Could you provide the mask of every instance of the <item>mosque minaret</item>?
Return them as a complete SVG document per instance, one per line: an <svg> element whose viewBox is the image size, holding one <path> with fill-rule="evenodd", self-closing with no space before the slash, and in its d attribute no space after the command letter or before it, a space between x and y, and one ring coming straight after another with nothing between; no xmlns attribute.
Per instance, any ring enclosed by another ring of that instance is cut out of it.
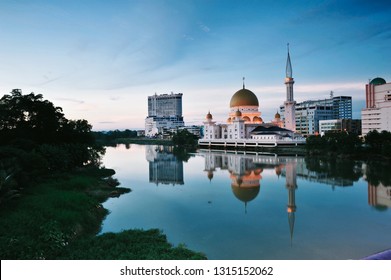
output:
<svg viewBox="0 0 391 280"><path fill-rule="evenodd" d="M294 132L296 131L295 108L296 101L294 101L293 92L293 88L294 80L292 76L292 68L289 51L289 43L288 46L288 53L286 67L286 76L285 80L286 90L286 101L284 102L285 110L285 128L290 130Z"/></svg>

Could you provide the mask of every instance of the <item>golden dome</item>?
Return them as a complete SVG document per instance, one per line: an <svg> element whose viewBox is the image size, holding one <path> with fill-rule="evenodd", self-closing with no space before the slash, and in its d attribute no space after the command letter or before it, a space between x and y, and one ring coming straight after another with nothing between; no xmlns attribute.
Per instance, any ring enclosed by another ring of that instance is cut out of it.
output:
<svg viewBox="0 0 391 280"><path fill-rule="evenodd" d="M235 116L238 117L242 116L242 114L238 109L235 113Z"/></svg>
<svg viewBox="0 0 391 280"><path fill-rule="evenodd" d="M210 110L206 116L206 119L212 119L213 118L211 112L210 114Z"/></svg>
<svg viewBox="0 0 391 280"><path fill-rule="evenodd" d="M275 119L279 119L281 117L279 113L277 112L275 115Z"/></svg>
<svg viewBox="0 0 391 280"><path fill-rule="evenodd" d="M244 202L248 202L254 199L258 196L260 190L260 186L249 188L244 188L232 186L231 187L235 197L241 201Z"/></svg>
<svg viewBox="0 0 391 280"><path fill-rule="evenodd" d="M230 107L247 106L255 106L259 107L259 104L258 99L255 94L251 91L247 89L243 88L236 92L232 97L230 101Z"/></svg>

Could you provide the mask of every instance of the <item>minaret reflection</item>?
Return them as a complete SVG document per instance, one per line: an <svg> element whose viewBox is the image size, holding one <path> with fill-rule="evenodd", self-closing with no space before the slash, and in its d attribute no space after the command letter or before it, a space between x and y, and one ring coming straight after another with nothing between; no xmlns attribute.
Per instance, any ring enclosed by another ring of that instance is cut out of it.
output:
<svg viewBox="0 0 391 280"><path fill-rule="evenodd" d="M157 186L159 183L167 185L184 185L183 166L183 162L180 160L178 160L172 151L172 147L166 146L146 145L146 158L149 163L149 182L154 182Z"/></svg>
<svg viewBox="0 0 391 280"><path fill-rule="evenodd" d="M287 206L288 220L290 230L291 246L292 244L294 227L295 219L296 206L295 199L295 194L297 187L296 178L296 174L297 164L295 161L291 161L286 163L285 168L286 183L286 187L288 190L288 202Z"/></svg>

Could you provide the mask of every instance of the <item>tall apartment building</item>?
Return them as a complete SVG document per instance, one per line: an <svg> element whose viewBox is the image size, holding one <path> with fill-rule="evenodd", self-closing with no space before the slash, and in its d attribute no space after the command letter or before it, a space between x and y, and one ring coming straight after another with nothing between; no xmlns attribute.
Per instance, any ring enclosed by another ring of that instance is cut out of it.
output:
<svg viewBox="0 0 391 280"><path fill-rule="evenodd" d="M376 130L380 132L384 130L391 131L391 83L387 83L384 79L379 77L370 81L366 86L366 108L362 109L361 113L362 117L362 135L366 135L369 131Z"/></svg>
<svg viewBox="0 0 391 280"><path fill-rule="evenodd" d="M167 130L175 129L184 126L184 122L182 114L182 93L173 94L175 93L158 95L156 94L148 97L148 115L145 121L145 136L151 137L163 132Z"/></svg>
<svg viewBox="0 0 391 280"><path fill-rule="evenodd" d="M323 120L342 119L352 119L352 98L349 96L339 96L335 97L331 94L330 98L318 100L310 100L298 103L296 103L295 110L296 132L305 135L312 135L320 132L319 125L319 121ZM280 106L281 117L284 118L285 112L285 105Z"/></svg>

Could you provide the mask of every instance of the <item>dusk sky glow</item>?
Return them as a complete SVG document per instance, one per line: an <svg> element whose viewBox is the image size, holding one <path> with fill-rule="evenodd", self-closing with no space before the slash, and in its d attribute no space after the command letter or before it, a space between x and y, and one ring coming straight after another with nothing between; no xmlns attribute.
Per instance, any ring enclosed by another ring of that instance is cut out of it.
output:
<svg viewBox="0 0 391 280"><path fill-rule="evenodd" d="M67 119L87 119L95 130L132 129L143 129L147 110L147 96L156 94L183 92L183 106L184 118L186 125L201 124L209 110L217 122L222 122L227 118L231 96L242 87L242 77L245 77L246 87L255 93L259 99L261 116L266 121L270 121L286 97L284 81L287 45L289 41L294 80L294 98L298 102L310 99L328 98L332 90L335 96L348 95L353 97L353 118L360 118L360 112L365 103L365 84L371 79L379 76L391 82L391 6L389 1L346 0L302 1L255 0L251 1L209 0L116 0L110 1L0 0L0 84L1 96L16 88L22 89L25 94L32 92L43 94L44 98L63 108Z"/></svg>

